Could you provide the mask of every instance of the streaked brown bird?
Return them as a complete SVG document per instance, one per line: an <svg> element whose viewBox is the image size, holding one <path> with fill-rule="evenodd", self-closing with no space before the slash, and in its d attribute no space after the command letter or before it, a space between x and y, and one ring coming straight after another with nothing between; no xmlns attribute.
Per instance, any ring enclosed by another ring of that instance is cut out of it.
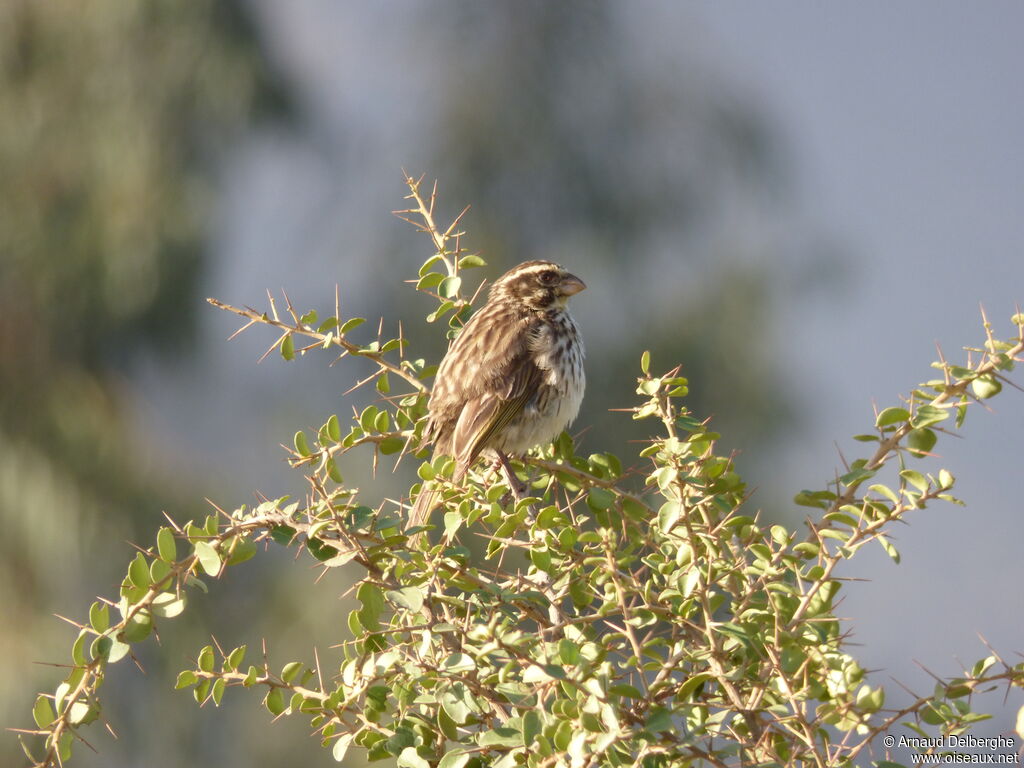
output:
<svg viewBox="0 0 1024 768"><path fill-rule="evenodd" d="M455 458L454 482L461 480L475 460L482 455L502 465L511 481L514 477L508 464L508 455L520 455L553 439L577 417L585 389L584 348L580 333L566 306L570 297L586 288L584 282L561 266L547 261L525 261L507 272L492 285L486 305L474 314L453 342L438 368L429 402L424 444L434 443L435 451ZM424 486L410 515L409 526L423 524L434 507L436 491Z"/></svg>

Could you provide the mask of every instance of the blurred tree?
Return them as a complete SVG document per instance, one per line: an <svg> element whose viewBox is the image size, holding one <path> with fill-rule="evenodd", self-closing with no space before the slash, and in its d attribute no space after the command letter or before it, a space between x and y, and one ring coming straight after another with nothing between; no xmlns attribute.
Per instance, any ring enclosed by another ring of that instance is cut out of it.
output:
<svg viewBox="0 0 1024 768"><path fill-rule="evenodd" d="M15 0L0 7L0 107L7 118L0 127L0 298L5 310L0 329L0 509L5 529L0 597L16 617L1 642L7 658L57 658L37 646L56 623L27 619L26 612L89 567L88 594L114 575L105 549L133 536L133 517L152 521L163 507L189 517L197 498L185 487L160 485L148 451L118 408L128 361L154 343L172 357L187 352L204 225L211 208L209 172L235 128L255 112L280 108L282 95L261 68L242 3L132 4L93 0L86 7ZM583 443L617 451L630 434L628 417L605 412L632 401L631 385L614 371L634 369L641 348L652 348L659 364L682 360L694 388L693 406L744 447L775 429L786 413L763 342L771 330L771 282L784 265L769 227L780 185L776 143L760 117L700 63L706 57L685 40L671 50L652 45L629 13L608 2L548 4L534 0L486 6L452 0L419 8L376 34L398 53L409 40L425 38L432 57L415 63L430 71L428 105L437 111L410 128L411 170L424 169L444 178L446 201L474 201L471 244L492 262L492 275L524 258L550 257L574 267L591 285L578 310L589 344L587 422L605 434ZM360 159L339 151L348 189ZM282 624L300 609L292 603L285 611L263 609ZM333 144L344 144L343 128L329 126ZM262 35L275 35L272 12ZM21 707L28 696L3 697ZM252 598L280 607L269 594ZM369 13L355 6L339 14ZM376 93L372 76L363 87Z"/></svg>
<svg viewBox="0 0 1024 768"><path fill-rule="evenodd" d="M695 39L652 36L631 9L607 2L550 3L540 0L485 5L453 0L446 15L432 12L424 22L438 26L437 124L432 132L434 159L423 166L443 175L447 200L472 200L472 242L494 265L496 274L526 258L547 258L568 265L591 285L577 309L588 343L587 423L595 428L594 442L621 451L621 441L642 436L620 415L607 413L630 399L630 383L617 372L634 367L642 348L652 349L655 360L681 362L692 385L695 411L714 415L714 427L732 436L729 446L750 449L776 433L790 415L768 350L773 323L773 286L789 267L776 223L784 216L786 183L781 149L763 117L728 83L710 73Z"/></svg>
<svg viewBox="0 0 1024 768"><path fill-rule="evenodd" d="M63 589L97 589L93 577L112 578L106 564L136 529L149 530L163 507L196 507L197 498L180 484L172 486L150 467L154 460L124 416L120 401L127 393L123 374L132 358L155 347L170 355L187 355L202 257L202 239L210 209L210 172L218 151L253 114L284 113L281 93L258 58L254 38L236 2L146 3L9 0L0 7L0 253L0 515L0 602L5 606L6 630L0 636L0 654L6 661L44 658L48 640L61 627L48 615L32 614ZM7 688L32 682L4 673L3 706L7 723L31 693ZM80 584L84 569L90 571L90 584ZM3 753L17 745L5 739Z"/></svg>

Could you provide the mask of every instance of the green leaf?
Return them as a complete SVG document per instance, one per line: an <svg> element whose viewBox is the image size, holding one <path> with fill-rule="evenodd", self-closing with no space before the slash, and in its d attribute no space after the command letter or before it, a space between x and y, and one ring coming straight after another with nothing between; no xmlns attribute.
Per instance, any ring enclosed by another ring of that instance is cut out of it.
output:
<svg viewBox="0 0 1024 768"><path fill-rule="evenodd" d="M649 375L650 367L650 360L651 356L649 350L645 350L642 354L641 358L640 367L643 374Z"/></svg>
<svg viewBox="0 0 1024 768"><path fill-rule="evenodd" d="M457 749L448 752L444 755L438 764L438 768L464 768L472 756L473 752L461 749Z"/></svg>
<svg viewBox="0 0 1024 768"><path fill-rule="evenodd" d="M281 356L287 361L293 360L295 355L294 350L294 341L292 335L288 334L281 343Z"/></svg>
<svg viewBox="0 0 1024 768"><path fill-rule="evenodd" d="M211 543L204 541L197 541L194 546L195 555L206 574L210 576L218 576L221 565L221 560L219 554Z"/></svg>
<svg viewBox="0 0 1024 768"><path fill-rule="evenodd" d="M840 588L840 583L833 581L822 582L821 586L808 603L806 614L807 618L814 618L826 613L831 610L832 600L838 592Z"/></svg>
<svg viewBox="0 0 1024 768"><path fill-rule="evenodd" d="M344 322L339 329L339 334L342 336L366 322L365 318L354 317Z"/></svg>
<svg viewBox="0 0 1024 768"><path fill-rule="evenodd" d="M566 671L562 667L552 664L531 664L523 673L521 678L524 683L530 684L547 682L553 680L563 679L566 675Z"/></svg>
<svg viewBox="0 0 1024 768"><path fill-rule="evenodd" d="M486 266L485 260L477 254L470 254L460 258L458 263L459 269L468 268L472 268Z"/></svg>
<svg viewBox="0 0 1024 768"><path fill-rule="evenodd" d="M358 420L361 428L367 433L372 433L374 430L374 422L378 412L378 407L371 405L365 408L361 413Z"/></svg>
<svg viewBox="0 0 1024 768"><path fill-rule="evenodd" d="M333 457L328 459L325 466L327 473L331 480L338 484L343 483L343 477Z"/></svg>
<svg viewBox="0 0 1024 768"><path fill-rule="evenodd" d="M82 629L73 644L71 652L72 659L74 664L79 667L84 667L89 661L85 654L85 645L92 635L88 630Z"/></svg>
<svg viewBox="0 0 1024 768"><path fill-rule="evenodd" d="M150 635L152 628L152 616L148 610L139 610L134 612L131 616L125 623L124 629L118 637L131 643L140 642Z"/></svg>
<svg viewBox="0 0 1024 768"><path fill-rule="evenodd" d="M99 717L100 711L98 706L95 702L85 701L74 701L68 710L67 720L73 725L85 725L95 721Z"/></svg>
<svg viewBox="0 0 1024 768"><path fill-rule="evenodd" d="M484 731L478 734L476 741L481 746L500 746L517 747L521 745L522 736L520 731L511 728L498 726L488 731Z"/></svg>
<svg viewBox="0 0 1024 768"><path fill-rule="evenodd" d="M906 481L922 492L927 492L929 485L928 480L919 472L912 470L903 470L898 473Z"/></svg>
<svg viewBox="0 0 1024 768"><path fill-rule="evenodd" d="M435 254L425 261L421 266L418 273L421 277L428 273L434 265L443 259L442 254Z"/></svg>
<svg viewBox="0 0 1024 768"><path fill-rule="evenodd" d="M130 564L128 572L128 578L132 584L141 589L147 589L151 585L149 565L144 555L140 551Z"/></svg>
<svg viewBox="0 0 1024 768"><path fill-rule="evenodd" d="M166 586L164 583L171 574L171 564L159 558L155 558L150 564L150 584Z"/></svg>
<svg viewBox="0 0 1024 768"><path fill-rule="evenodd" d="M899 497L896 492L884 485L880 484L875 484L868 487L870 490L884 497L895 504L899 502Z"/></svg>
<svg viewBox="0 0 1024 768"><path fill-rule="evenodd" d="M177 555L175 538L172 530L167 527L161 527L158 532L157 537L157 547L160 558L169 562L175 562Z"/></svg>
<svg viewBox="0 0 1024 768"><path fill-rule="evenodd" d="M305 665L301 662L295 661L297 662L290 662L283 667L281 674L281 679L286 683L293 683L305 669Z"/></svg>
<svg viewBox="0 0 1024 768"><path fill-rule="evenodd" d="M868 470L862 468L855 469L841 476L839 479L843 485L848 487L853 486L873 477L877 473L873 470Z"/></svg>
<svg viewBox="0 0 1024 768"><path fill-rule="evenodd" d="M1002 382L992 374L985 374L974 379L971 384L972 390L979 399L986 399L994 396L1000 393L1002 388Z"/></svg>
<svg viewBox="0 0 1024 768"><path fill-rule="evenodd" d="M650 713L645 723L645 728L653 732L664 732L673 730L674 728L670 711L664 707L656 706L651 708Z"/></svg>
<svg viewBox="0 0 1024 768"><path fill-rule="evenodd" d="M215 705L219 707L220 704L227 686L227 680L220 678L213 682L210 698L212 699Z"/></svg>
<svg viewBox="0 0 1024 768"><path fill-rule="evenodd" d="M615 496L611 491L599 487L595 487L590 490L587 497L587 504L590 509L596 512L605 511L614 505Z"/></svg>
<svg viewBox="0 0 1024 768"><path fill-rule="evenodd" d="M205 704L210 697L214 683L214 679L204 679L199 682L197 686L193 690L193 697L196 702L202 706Z"/></svg>
<svg viewBox="0 0 1024 768"><path fill-rule="evenodd" d="M422 588L418 587L406 587L399 590L391 590L386 592L385 596L389 601L398 606L413 612L420 611L424 603L424 593Z"/></svg>
<svg viewBox="0 0 1024 768"><path fill-rule="evenodd" d="M362 604L362 608L357 612L361 626L369 631L377 631L380 627L379 617L385 606L383 594L379 587L369 582L364 582L358 587L356 597Z"/></svg>
<svg viewBox="0 0 1024 768"><path fill-rule="evenodd" d="M94 640L90 649L91 658L96 659L104 659L109 663L115 663L129 654L130 650L130 646L126 643L122 642L107 635L103 635Z"/></svg>
<svg viewBox="0 0 1024 768"><path fill-rule="evenodd" d="M820 551L820 546L814 542L801 542L793 546L794 551L798 553L806 559L817 557Z"/></svg>
<svg viewBox="0 0 1024 768"><path fill-rule="evenodd" d="M193 697L195 701L201 705L204 704L208 697L212 686L212 679L202 679L193 690Z"/></svg>
<svg viewBox="0 0 1024 768"><path fill-rule="evenodd" d="M682 506L679 502L671 501L666 501L660 508L658 514L658 524L659 530L663 533L668 533L677 523L682 515Z"/></svg>
<svg viewBox="0 0 1024 768"><path fill-rule="evenodd" d="M945 719L942 713L933 705L930 704L923 707L921 711L921 717L922 721L929 725L939 725L943 723Z"/></svg>
<svg viewBox="0 0 1024 768"><path fill-rule="evenodd" d="M264 705L272 715L277 716L281 714L285 711L286 707L283 690L279 688L272 688L264 699Z"/></svg>
<svg viewBox="0 0 1024 768"><path fill-rule="evenodd" d="M462 281L460 276L450 276L443 279L438 289L438 294L442 297L448 299L452 299L458 296Z"/></svg>
<svg viewBox="0 0 1024 768"><path fill-rule="evenodd" d="M189 670L183 670L178 675L175 685L175 689L177 690L193 686L197 683L199 679L193 671Z"/></svg>
<svg viewBox="0 0 1024 768"><path fill-rule="evenodd" d="M876 711L884 705L885 697L884 689L880 687L873 689L866 685L858 691L856 699L857 705L870 712Z"/></svg>
<svg viewBox="0 0 1024 768"><path fill-rule="evenodd" d="M332 747L332 756L335 761L342 762L354 737L353 733L344 733L335 741Z"/></svg>
<svg viewBox="0 0 1024 768"><path fill-rule="evenodd" d="M388 455L392 455L398 452L404 447L405 443L404 438L393 435L386 438L379 443L377 447L381 454Z"/></svg>
<svg viewBox="0 0 1024 768"><path fill-rule="evenodd" d="M897 565L900 561L900 555L893 544L885 536L880 534L877 539L884 550Z"/></svg>
<svg viewBox="0 0 1024 768"><path fill-rule="evenodd" d="M656 378L652 379L645 379L640 381L637 388L637 393L649 397L655 395L659 390L661 386L661 380Z"/></svg>
<svg viewBox="0 0 1024 768"><path fill-rule="evenodd" d="M889 407L880 412L876 420L876 426L880 428L909 421L910 415L906 409L896 407Z"/></svg>
<svg viewBox="0 0 1024 768"><path fill-rule="evenodd" d="M177 594L170 592L165 592L155 596L152 603L152 607L153 615L162 618L173 618L181 614L186 609L186 598L184 594Z"/></svg>
<svg viewBox="0 0 1024 768"><path fill-rule="evenodd" d="M713 679L712 673L697 673L688 678L680 687L676 695L676 699L680 701L685 701L689 699L692 694L708 680Z"/></svg>
<svg viewBox="0 0 1024 768"><path fill-rule="evenodd" d="M468 695L462 683L458 683L449 690L442 693L440 697L441 708L450 720L456 725L465 724L472 713L472 709Z"/></svg>
<svg viewBox="0 0 1024 768"><path fill-rule="evenodd" d="M558 646L559 657L562 663L567 666L573 666L579 663L581 655L579 646L571 640L563 638L559 641Z"/></svg>
<svg viewBox="0 0 1024 768"><path fill-rule="evenodd" d="M801 506L819 508L824 509L828 507L828 503L836 498L834 493L827 491L813 491L803 490L794 496L794 502Z"/></svg>
<svg viewBox="0 0 1024 768"><path fill-rule="evenodd" d="M434 272L429 272L420 278L416 284L416 290L422 291L426 291L438 285L445 277L442 273Z"/></svg>
<svg viewBox="0 0 1024 768"><path fill-rule="evenodd" d="M293 442L297 453L301 456L306 457L312 453L306 436L303 430L299 430L294 434Z"/></svg>
<svg viewBox="0 0 1024 768"><path fill-rule="evenodd" d="M70 761L72 753L72 746L75 738L74 734L68 731L64 731L58 740L58 753L61 764L66 764Z"/></svg>
<svg viewBox="0 0 1024 768"><path fill-rule="evenodd" d="M429 761L419 754L416 747L410 746L404 748L398 757L396 765L400 768L431 768Z"/></svg>
<svg viewBox="0 0 1024 768"><path fill-rule="evenodd" d="M471 656L461 653L454 653L447 657L442 664L441 668L449 672L464 672L476 669L476 664Z"/></svg>
<svg viewBox="0 0 1024 768"><path fill-rule="evenodd" d="M450 300L446 300L441 303L437 309L426 317L427 322L432 323L443 317L446 314L454 308L454 302Z"/></svg>
<svg viewBox="0 0 1024 768"><path fill-rule="evenodd" d="M89 613L89 621L90 625L96 632L102 634L110 627L109 607L106 603L102 603L98 601L92 604Z"/></svg>
<svg viewBox="0 0 1024 768"><path fill-rule="evenodd" d="M363 634L364 630L359 617L359 610L357 609L349 612L347 620L348 628L353 637L359 637Z"/></svg>
<svg viewBox="0 0 1024 768"><path fill-rule="evenodd" d="M917 408L912 421L912 425L916 428L924 428L941 422L949 417L949 410L926 404L922 405Z"/></svg>
<svg viewBox="0 0 1024 768"><path fill-rule="evenodd" d="M229 551L227 559L228 565L235 565L254 557L258 550L256 543L250 540L236 540L236 542Z"/></svg>
<svg viewBox="0 0 1024 768"><path fill-rule="evenodd" d="M454 741L459 741L458 730L458 726L449 715L443 706L437 710L437 726L447 739Z"/></svg>
<svg viewBox="0 0 1024 768"><path fill-rule="evenodd" d="M331 440L336 443L340 441L341 437L339 420L336 414L333 414L328 420L326 424L327 429L327 433Z"/></svg>
<svg viewBox="0 0 1024 768"><path fill-rule="evenodd" d="M911 454L919 458L929 454L937 441L937 435L931 429L923 428L917 428L910 431L907 436L907 446Z"/></svg>
<svg viewBox="0 0 1024 768"><path fill-rule="evenodd" d="M523 725L522 730L523 740L522 742L524 747L528 748L532 747L536 739L541 733L543 725L540 715L534 708L526 712L523 716Z"/></svg>
<svg viewBox="0 0 1024 768"><path fill-rule="evenodd" d="M290 545L297 533L296 529L286 525L276 525L271 531L271 538L277 543L286 546Z"/></svg>
<svg viewBox="0 0 1024 768"><path fill-rule="evenodd" d="M306 544L307 548L312 555L319 561L324 562L331 560L339 555L339 550L332 546L317 538L308 538Z"/></svg>
<svg viewBox="0 0 1024 768"><path fill-rule="evenodd" d="M206 645L201 650L197 658L197 665L200 671L209 673L213 672L215 659L213 647L210 645Z"/></svg>
<svg viewBox="0 0 1024 768"><path fill-rule="evenodd" d="M790 538L790 533L783 525L772 525L770 529L770 534L773 540L778 544L783 547L788 545Z"/></svg>
<svg viewBox="0 0 1024 768"><path fill-rule="evenodd" d="M34 720L39 728L46 728L57 718L51 702L47 696L40 694L37 698L32 711Z"/></svg>
<svg viewBox="0 0 1024 768"><path fill-rule="evenodd" d="M243 686L248 688L256 684L261 676L260 670L253 665L250 665L245 678L242 682Z"/></svg>

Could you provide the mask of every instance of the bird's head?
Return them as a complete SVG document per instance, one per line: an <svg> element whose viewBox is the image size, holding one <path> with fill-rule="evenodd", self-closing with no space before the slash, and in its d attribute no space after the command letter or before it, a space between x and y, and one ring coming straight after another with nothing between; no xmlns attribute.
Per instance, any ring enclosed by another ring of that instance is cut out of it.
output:
<svg viewBox="0 0 1024 768"><path fill-rule="evenodd" d="M569 298L587 287L585 283L560 265L546 261L528 261L518 265L504 274L495 282L490 290L490 300L511 300L522 304L535 311L544 311L552 309L564 309Z"/></svg>

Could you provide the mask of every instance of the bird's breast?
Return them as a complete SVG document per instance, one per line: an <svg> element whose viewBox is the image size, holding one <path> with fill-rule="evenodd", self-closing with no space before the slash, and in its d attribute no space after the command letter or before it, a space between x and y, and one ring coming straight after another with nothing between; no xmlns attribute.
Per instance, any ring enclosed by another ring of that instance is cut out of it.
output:
<svg viewBox="0 0 1024 768"><path fill-rule="evenodd" d="M575 324L567 314L562 313L556 318L535 329L528 346L534 362L543 373L541 384L518 417L510 423L496 446L509 453L521 453L553 439L575 419L581 406L585 387L584 348Z"/></svg>

